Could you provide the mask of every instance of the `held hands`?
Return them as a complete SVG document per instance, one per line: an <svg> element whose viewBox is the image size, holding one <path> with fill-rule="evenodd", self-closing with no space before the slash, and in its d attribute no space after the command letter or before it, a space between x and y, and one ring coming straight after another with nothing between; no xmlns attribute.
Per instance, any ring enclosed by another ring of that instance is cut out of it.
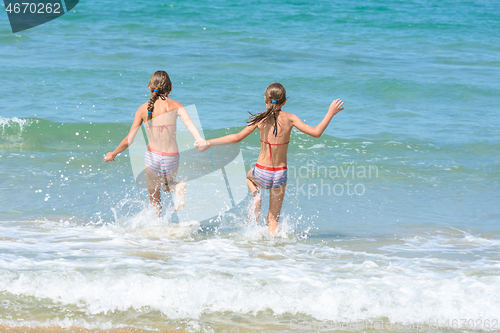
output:
<svg viewBox="0 0 500 333"><path fill-rule="evenodd" d="M203 152L210 148L210 147L206 140L202 139L198 140L197 140L194 145L200 152Z"/></svg>
<svg viewBox="0 0 500 333"><path fill-rule="evenodd" d="M344 102L339 99L337 99L333 101L329 107L328 113L329 112L333 112L334 115L343 110L345 108L342 108L343 103Z"/></svg>
<svg viewBox="0 0 500 333"><path fill-rule="evenodd" d="M106 162L115 161L114 157L112 152L108 152L104 158L105 163Z"/></svg>

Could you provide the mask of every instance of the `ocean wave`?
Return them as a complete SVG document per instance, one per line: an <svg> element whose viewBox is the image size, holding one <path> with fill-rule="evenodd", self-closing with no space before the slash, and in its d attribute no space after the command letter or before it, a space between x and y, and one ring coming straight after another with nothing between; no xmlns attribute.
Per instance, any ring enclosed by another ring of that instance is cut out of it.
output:
<svg viewBox="0 0 500 333"><path fill-rule="evenodd" d="M496 243L495 239L479 241L475 253L456 253L446 258L434 252L444 249L435 242L460 245L471 240L469 235L420 236L400 239L398 246L384 243L395 241L379 239L376 251L363 246L363 240L340 239L327 242L314 240L284 241L258 237L240 227L239 236L222 232L185 238L141 233L140 229L148 229L152 225L138 226L132 218L128 224L82 225L72 222L37 221L35 230L24 224L2 228L2 250L7 251L0 262L0 290L6 315L16 310L18 303L25 307L35 306L48 312L55 308L69 309L83 319L98 318L113 322L128 314L136 313L177 321L203 321L204 317L228 314L250 318L260 318L270 313L278 318L312 318L323 321L387 320L391 322L415 322L431 320L478 319L496 319L500 309L500 272L488 252L479 253L485 243ZM403 249L414 246L421 249L426 256L414 256L415 249Z"/></svg>
<svg viewBox="0 0 500 333"><path fill-rule="evenodd" d="M51 299L55 304L74 305L88 316L100 314L108 315L117 311L125 312L131 309L142 312L159 311L169 319L200 319L203 315L220 312L254 316L270 311L275 315L309 315L317 320L350 321L386 318L392 322L421 321L431 319L489 318L496 319L499 311L500 276L477 277L454 274L437 274L419 269L415 272L378 265L372 262L365 262L355 265L356 271L366 272L362 276L354 277L352 273L348 277L332 276L326 271L322 273L308 271L308 264L295 259L297 267L286 266L275 260L274 267L267 265L259 269L254 265L239 267L240 274L225 274L221 271L210 274L196 274L199 270L204 271L203 265L196 267L189 265L181 272L172 273L170 277L141 272L118 270L88 273L80 272L24 272L10 278L3 276L0 280L0 290L13 295L31 296L40 299ZM240 254L242 259L246 256L238 249L233 249L223 241L217 241L217 245ZM366 277L368 270L380 276ZM231 258L218 258L223 265ZM155 265L150 265L150 270L155 270ZM237 256L230 260L238 260Z"/></svg>
<svg viewBox="0 0 500 333"><path fill-rule="evenodd" d="M7 129L11 128L15 130L19 129L20 132L22 132L25 126L28 126L33 123L38 123L39 119L20 119L16 117L6 118L0 116L0 125L2 128L2 132L6 130Z"/></svg>

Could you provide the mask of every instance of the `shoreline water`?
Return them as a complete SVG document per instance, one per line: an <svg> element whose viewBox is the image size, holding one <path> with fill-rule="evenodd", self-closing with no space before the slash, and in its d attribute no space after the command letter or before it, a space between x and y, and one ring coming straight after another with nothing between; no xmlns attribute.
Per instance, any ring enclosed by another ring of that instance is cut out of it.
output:
<svg viewBox="0 0 500 333"><path fill-rule="evenodd" d="M404 236L396 234L392 237L360 236L356 231L332 234L300 231L293 222L285 219L277 239L267 237L265 224L248 225L243 221L204 226L199 230L183 236L144 235L149 227L144 219L135 224L131 218L127 221L97 225L67 221L49 221L0 223L2 260L0 267L4 316L39 322L70 316L73 322L115 328L126 323L155 330L167 327L181 327L189 331L304 331L304 325L328 325L332 322L350 322L419 323L427 321L439 322L482 319L496 320L499 267L496 259L500 238L499 232L488 235L470 234L453 228L429 230L414 228ZM166 229L170 228L168 220L149 222ZM25 315L18 313L15 308L22 308Z"/></svg>
<svg viewBox="0 0 500 333"><path fill-rule="evenodd" d="M59 326L50 326L46 327L42 326L33 327L23 326L12 326L0 325L0 332L7 333L146 333L150 332L167 333L184 333L189 332L184 330L171 329L163 330L146 330L129 327L115 328L102 330L98 329L90 329L75 327L64 328Z"/></svg>

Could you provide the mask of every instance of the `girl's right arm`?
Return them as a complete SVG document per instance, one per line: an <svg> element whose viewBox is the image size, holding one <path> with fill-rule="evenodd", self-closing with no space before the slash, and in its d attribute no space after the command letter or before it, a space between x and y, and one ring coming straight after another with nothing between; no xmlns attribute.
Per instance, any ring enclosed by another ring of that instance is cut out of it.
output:
<svg viewBox="0 0 500 333"><path fill-rule="evenodd" d="M324 118L317 126L313 127L310 126L301 121L295 114L291 114L291 120L293 125L299 130L307 134L316 138L320 137L326 129L334 115L336 115L340 111L344 109L342 107L343 103L340 99L336 99L338 100L333 101L330 106L327 113Z"/></svg>
<svg viewBox="0 0 500 333"><path fill-rule="evenodd" d="M207 140L207 146L200 149L199 147L199 150L203 151L211 147L211 146L222 145L234 144L238 143L244 139L248 136L256 129L258 125L256 124L254 125L250 125L246 126L243 130L238 133L232 134L227 135L219 138Z"/></svg>
<svg viewBox="0 0 500 333"><path fill-rule="evenodd" d="M104 158L104 162L115 161L114 159L117 155L125 150L132 144L139 129L143 122L141 114L141 109L139 108L136 113L133 123L130 130L128 134L113 152L108 152Z"/></svg>

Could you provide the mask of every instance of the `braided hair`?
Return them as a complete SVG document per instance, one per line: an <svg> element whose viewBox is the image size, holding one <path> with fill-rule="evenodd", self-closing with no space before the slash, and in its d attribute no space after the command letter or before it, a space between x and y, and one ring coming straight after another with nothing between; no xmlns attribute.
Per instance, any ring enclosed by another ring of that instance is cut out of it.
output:
<svg viewBox="0 0 500 333"><path fill-rule="evenodd" d="M252 114L247 121L247 125L253 125L257 124L262 121L271 117L274 119L274 124L273 133L276 138L278 132L278 128L277 117L279 114L280 110L277 110L277 105L281 105L285 103L286 99L286 91L283 85L277 82L274 82L267 87L265 92L265 96L268 102L271 102L265 111L257 114Z"/></svg>
<svg viewBox="0 0 500 333"><path fill-rule="evenodd" d="M148 114L148 121L152 120L152 113L154 109L154 105L158 98L165 99L164 95L169 94L172 89L172 84L170 79L168 75L165 71L156 71L152 76L149 83L149 88L151 92L151 96L148 102L148 108L147 106Z"/></svg>

